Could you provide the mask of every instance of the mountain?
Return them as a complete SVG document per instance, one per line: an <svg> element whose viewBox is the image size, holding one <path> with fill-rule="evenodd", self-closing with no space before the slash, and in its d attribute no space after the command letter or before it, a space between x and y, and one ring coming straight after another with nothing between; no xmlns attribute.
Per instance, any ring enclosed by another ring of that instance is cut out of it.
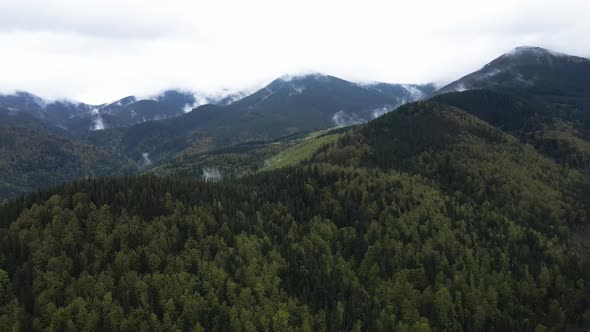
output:
<svg viewBox="0 0 590 332"><path fill-rule="evenodd" d="M5 95L0 95L0 107L8 110L14 113L22 113L27 114L54 126L60 127L67 130L70 123L71 119L85 116L91 113L94 106L80 103L62 100L54 101L47 101L36 95L26 92L18 91L13 94Z"/></svg>
<svg viewBox="0 0 590 332"><path fill-rule="evenodd" d="M511 133L523 141L534 146L542 153L560 163L590 174L590 60L537 47L518 47L489 63L480 70L470 74L438 90L433 99L460 108L485 120Z"/></svg>
<svg viewBox="0 0 590 332"><path fill-rule="evenodd" d="M129 96L104 106L96 108L92 115L94 122L93 130L109 128L128 127L143 122L164 119L174 117L183 114L189 109L197 103L197 97L192 93L175 90L167 90L160 94L149 99L139 99L133 96Z"/></svg>
<svg viewBox="0 0 590 332"><path fill-rule="evenodd" d="M424 99L430 96L434 90L433 85L410 85L383 83L357 84L332 76L317 73L299 76L284 76L275 80L259 91L231 105L236 109L246 109L251 114L264 114L279 113L284 117L292 116L303 117L310 120L308 124L300 124L305 129L312 129L354 124L368 121L404 103Z"/></svg>
<svg viewBox="0 0 590 332"><path fill-rule="evenodd" d="M8 123L1 122L0 130L0 201L6 198L14 197L23 193L54 185L58 183L91 177L131 174L136 171L135 163L122 156L111 151L39 129L29 127L15 126Z"/></svg>
<svg viewBox="0 0 590 332"><path fill-rule="evenodd" d="M493 89L514 90L547 97L556 96L574 98L588 98L590 94L590 59L564 54L538 47L528 47L524 46L516 48L492 61L479 70L463 77L438 90L437 93L441 93L477 89Z"/></svg>
<svg viewBox="0 0 590 332"><path fill-rule="evenodd" d="M149 153L152 159L157 163L186 150L194 152L202 152L216 148L251 141L269 140L299 132L311 131L325 128L363 123L394 109L402 102L426 96L430 88L422 87L424 93L414 93L418 88L403 88L395 93L391 92L393 84L378 84L367 86L350 82L332 76L319 74L311 74L300 76L286 76L276 79L263 88L248 96L227 105L219 105L209 104L200 106L186 114L166 120L144 123L125 129L102 133L93 133L87 138L96 144L105 144L118 147L133 159L145 153ZM114 143L104 136L117 138Z"/></svg>
<svg viewBox="0 0 590 332"><path fill-rule="evenodd" d="M147 99L143 99L133 96L126 97L111 103L96 105L92 105L64 100L48 101L27 92L17 92L11 95L0 95L0 107L15 113L17 112L33 116L50 125L62 128L73 136L79 136L89 131L110 128L128 127L143 122L169 118L183 114L202 103L216 102L217 98L221 99L226 97L208 97L177 90L168 90Z"/></svg>
<svg viewBox="0 0 590 332"><path fill-rule="evenodd" d="M148 98L139 98L135 96L128 96L110 103L94 105L65 100L50 101L26 92L19 92L9 95L0 95L0 107L10 111L29 114L53 126L62 128L74 136L80 136L90 131L128 127L149 121L167 119L182 115L201 105L210 104L229 107L224 110L232 110L218 117L214 116L216 122L239 121L254 122L265 121L283 134L300 130L324 128L336 125L346 125L365 122L390 110L404 103L427 98L431 95L434 89L433 85L409 85L382 83L374 83L361 85L339 79L335 77L321 74L298 76L285 76L274 81L262 89L253 93L246 91L233 92L225 89L219 93L207 95L177 90L169 90ZM250 115L241 118L246 112ZM276 132L270 136L277 136Z"/></svg>
<svg viewBox="0 0 590 332"><path fill-rule="evenodd" d="M585 172L590 172L590 109L575 103L571 105L561 103L555 104L536 98L529 98L519 94L488 90L470 90L468 91L442 94L435 97L432 100L459 108L517 137L523 142L533 145L540 152L560 163Z"/></svg>
<svg viewBox="0 0 590 332"><path fill-rule="evenodd" d="M46 121L44 121L38 117L32 114L18 111L13 108L10 109L0 106L0 123L16 127L21 127L44 131L48 133L63 135L67 134L67 130L62 127L57 126Z"/></svg>
<svg viewBox="0 0 590 332"><path fill-rule="evenodd" d="M223 89L220 93L214 94L207 98L208 103L212 104L221 105L228 105L239 100L244 98L250 95L256 91L254 91L246 89L247 90L242 90L234 91L226 89ZM206 103L201 103L204 104Z"/></svg>
<svg viewBox="0 0 590 332"><path fill-rule="evenodd" d="M410 102L427 99L433 95L436 90L436 85L432 83L426 84L397 84L378 82L364 84L364 86L368 88L390 96L396 99L398 104L401 105Z"/></svg>
<svg viewBox="0 0 590 332"><path fill-rule="evenodd" d="M178 178L148 176L84 180L35 193L0 207L0 245L2 256L0 268L0 322L10 330L77 330L273 330L340 331L519 330L586 330L590 324L589 304L590 292L590 261L587 256L588 237L584 232L590 219L590 189L587 175L559 165L512 135L456 107L433 101L412 103L340 134L338 139L323 146L300 164L219 183Z"/></svg>

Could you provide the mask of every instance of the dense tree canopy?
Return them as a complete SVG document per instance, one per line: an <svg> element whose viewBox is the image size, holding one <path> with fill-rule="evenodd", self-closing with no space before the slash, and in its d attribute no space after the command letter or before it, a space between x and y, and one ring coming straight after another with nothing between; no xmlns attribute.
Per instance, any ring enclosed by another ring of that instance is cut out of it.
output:
<svg viewBox="0 0 590 332"><path fill-rule="evenodd" d="M576 170L561 166L515 138L456 108L430 102L410 105L342 135L337 143L325 146L309 161L298 166L219 183L150 176L94 179L68 184L17 199L1 207L0 324L8 329L41 330L233 330L378 331L587 329L590 325L590 264L584 234L588 226L590 195L587 177Z"/></svg>

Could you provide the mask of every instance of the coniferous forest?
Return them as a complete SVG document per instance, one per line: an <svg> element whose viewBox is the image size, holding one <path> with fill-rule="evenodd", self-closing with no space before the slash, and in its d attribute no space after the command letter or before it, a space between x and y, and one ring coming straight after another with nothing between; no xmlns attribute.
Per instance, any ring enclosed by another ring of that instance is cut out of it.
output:
<svg viewBox="0 0 590 332"><path fill-rule="evenodd" d="M539 119L547 114L515 103L527 112L513 113L512 127L505 128L466 107L479 96L469 95L460 107L453 98L409 104L368 123L342 132L339 138L315 151L311 157L297 165L215 183L197 179L151 175L95 178L67 183L13 199L0 207L0 325L6 330L101 331L473 331L565 331L586 330L590 325L590 261L589 257L590 183L582 152L557 146L550 151L539 135L554 122ZM498 97L494 100L503 105L513 105Z"/></svg>

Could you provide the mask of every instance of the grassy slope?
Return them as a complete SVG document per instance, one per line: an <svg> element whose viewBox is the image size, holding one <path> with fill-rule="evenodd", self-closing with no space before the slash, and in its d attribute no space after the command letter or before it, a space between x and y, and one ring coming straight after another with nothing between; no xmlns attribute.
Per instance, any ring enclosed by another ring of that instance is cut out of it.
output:
<svg viewBox="0 0 590 332"><path fill-rule="evenodd" d="M341 134L332 134L323 136L313 133L300 143L291 147L268 159L265 164L266 164L262 171L270 170L295 165L310 158L320 147L336 142L340 135Z"/></svg>
<svg viewBox="0 0 590 332"><path fill-rule="evenodd" d="M226 148L203 153L190 153L184 154L173 160L148 171L159 175L201 178L206 170L216 169L224 179L237 178L263 171L294 165L309 158L322 146L336 141L340 134L331 129L326 129L306 134L297 134L270 141L244 143Z"/></svg>

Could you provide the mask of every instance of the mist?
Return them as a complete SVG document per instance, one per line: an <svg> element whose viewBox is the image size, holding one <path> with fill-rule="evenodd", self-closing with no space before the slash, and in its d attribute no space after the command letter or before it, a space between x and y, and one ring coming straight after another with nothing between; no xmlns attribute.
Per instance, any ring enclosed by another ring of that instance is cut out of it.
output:
<svg viewBox="0 0 590 332"><path fill-rule="evenodd" d="M223 178L219 170L215 167L205 167L204 169L203 167L203 172L202 177L207 181L213 182L217 182L221 180Z"/></svg>

